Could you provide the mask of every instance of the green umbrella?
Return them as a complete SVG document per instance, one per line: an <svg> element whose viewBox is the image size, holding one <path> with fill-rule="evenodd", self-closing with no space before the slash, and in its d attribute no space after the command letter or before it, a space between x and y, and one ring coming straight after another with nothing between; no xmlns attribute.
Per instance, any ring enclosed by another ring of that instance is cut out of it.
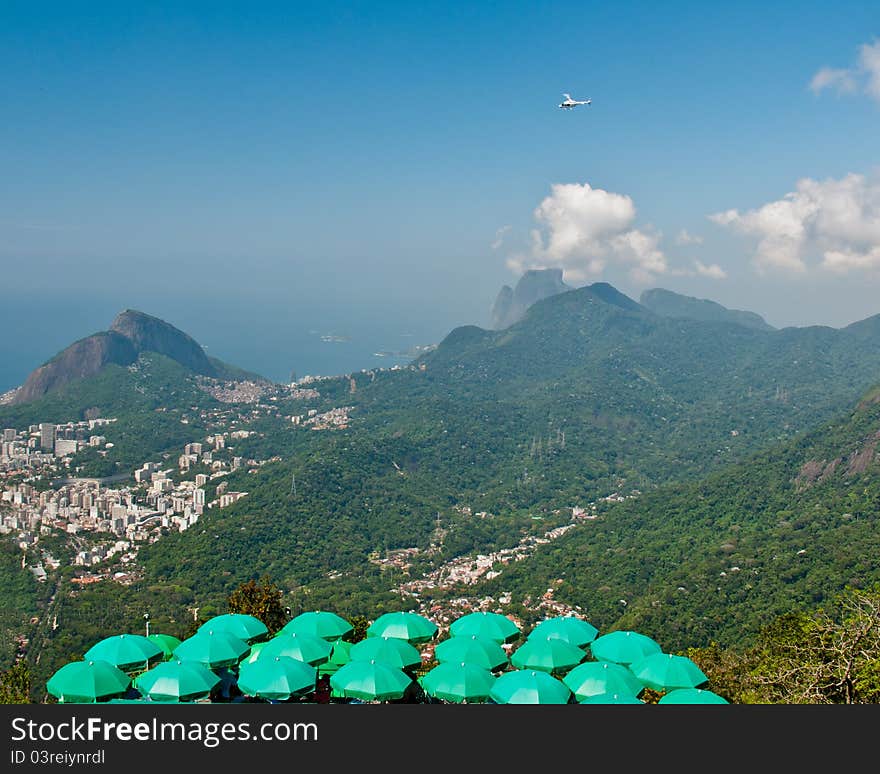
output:
<svg viewBox="0 0 880 774"><path fill-rule="evenodd" d="M329 641L312 635L291 632L287 633L280 633L268 642L261 652L258 660L266 657L273 658L277 656L289 656L312 666L316 666L327 661L332 653L333 645Z"/></svg>
<svg viewBox="0 0 880 774"><path fill-rule="evenodd" d="M241 663L251 663L257 660L264 647L268 644L269 641L262 641L253 644L250 649L249 653Z"/></svg>
<svg viewBox="0 0 880 774"><path fill-rule="evenodd" d="M320 610L304 612L287 622L281 631L303 633L308 634L332 641L342 638L353 632L353 626L345 619L333 612Z"/></svg>
<svg viewBox="0 0 880 774"><path fill-rule="evenodd" d="M681 688L672 690L660 697L658 704L729 704L728 701L719 695L709 690L696 688Z"/></svg>
<svg viewBox="0 0 880 774"><path fill-rule="evenodd" d="M453 636L465 636L474 635L486 637L499 643L510 643L520 636L520 628L508 617L498 613L485 611L476 611L465 615L452 622L449 633Z"/></svg>
<svg viewBox="0 0 880 774"><path fill-rule="evenodd" d="M87 650L84 656L84 660L89 661L103 660L112 664L123 671L128 672L147 668L163 659L163 649L157 644L143 635L131 634L120 634L104 638Z"/></svg>
<svg viewBox="0 0 880 774"><path fill-rule="evenodd" d="M571 698L571 693L569 689L562 681L543 671L537 670L516 670L505 672L498 676L489 694L490 701L499 704L568 704Z"/></svg>
<svg viewBox="0 0 880 774"><path fill-rule="evenodd" d="M589 648L594 658L598 661L607 661L622 664L626 666L651 654L661 652L661 646L653 639L643 634L634 631L620 630L601 635L590 643Z"/></svg>
<svg viewBox="0 0 880 774"><path fill-rule="evenodd" d="M237 665L248 653L250 649L247 643L229 632L208 629L199 631L185 640L174 650L173 655L178 659L186 661L196 661L202 663L210 669Z"/></svg>
<svg viewBox="0 0 880 774"><path fill-rule="evenodd" d="M185 661L176 658L159 664L135 678L133 685L146 697L155 702L183 702L208 697L215 686L220 682L220 678L204 664L194 661Z"/></svg>
<svg viewBox="0 0 880 774"><path fill-rule="evenodd" d="M174 650L181 643L180 639L171 635L159 633L155 633L146 636L162 650L163 656L166 661L171 659Z"/></svg>
<svg viewBox="0 0 880 774"><path fill-rule="evenodd" d="M576 666L564 676L563 681L569 688L577 700L581 701L594 696L606 694L630 695L636 697L644 690L644 686L627 667L611 662L601 662L589 661Z"/></svg>
<svg viewBox="0 0 880 774"><path fill-rule="evenodd" d="M353 645L349 652L350 661L363 660L372 660L379 661L404 670L421 665L422 661L421 654L417 648L404 639L393 637L381 636L383 637L368 637Z"/></svg>
<svg viewBox="0 0 880 774"><path fill-rule="evenodd" d="M573 616L559 616L542 620L530 631L529 638L546 636L562 638L577 647L582 648L594 640L598 634L598 629L586 621Z"/></svg>
<svg viewBox="0 0 880 774"><path fill-rule="evenodd" d="M486 702L497 677L488 670L475 664L463 662L443 662L433 668L418 680L426 693L433 698L459 703L470 702Z"/></svg>
<svg viewBox="0 0 880 774"><path fill-rule="evenodd" d="M328 676L336 672L339 668L347 663L351 660L350 653L353 643L342 639L338 639L333 642L333 648L329 660L318 665L318 676Z"/></svg>
<svg viewBox="0 0 880 774"><path fill-rule="evenodd" d="M198 631L225 631L237 637L250 645L256 642L264 640L268 637L268 627L259 619L252 615L236 613L229 613L213 617L200 626Z"/></svg>
<svg viewBox="0 0 880 774"><path fill-rule="evenodd" d="M511 662L515 668L524 670L533 669L555 674L565 673L583 661L586 657L586 653L565 640L549 636L545 638L529 638L512 653Z"/></svg>
<svg viewBox="0 0 880 774"><path fill-rule="evenodd" d="M111 663L103 660L86 660L65 664L50 677L46 686L48 693L63 703L92 703L122 696L131 684L131 677Z"/></svg>
<svg viewBox="0 0 880 774"><path fill-rule="evenodd" d="M680 688L695 688L708 682L708 678L690 658L678 655L663 653L655 653L629 665L633 673L645 686L661 692L666 692Z"/></svg>
<svg viewBox="0 0 880 774"><path fill-rule="evenodd" d="M577 703L582 704L644 704L645 702L630 693L601 693L588 696Z"/></svg>
<svg viewBox="0 0 880 774"><path fill-rule="evenodd" d="M329 678L332 695L339 698L353 698L371 701L383 701L401 699L414 680L403 671L378 661L351 661L342 667Z"/></svg>
<svg viewBox="0 0 880 774"><path fill-rule="evenodd" d="M440 662L467 663L482 667L491 671L495 671L508 665L509 659L503 648L494 640L476 635L468 636L454 636L442 641L436 645L434 652L435 658Z"/></svg>
<svg viewBox="0 0 880 774"><path fill-rule="evenodd" d="M409 611L400 611L382 614L367 628L367 637L396 637L407 641L412 644L417 644L427 642L433 639L438 631L438 626L429 619L417 613Z"/></svg>
<svg viewBox="0 0 880 774"><path fill-rule="evenodd" d="M265 656L261 659L241 665L238 677L238 688L245 695L269 700L286 701L293 697L300 697L316 689L317 668L287 656L277 656L270 658Z"/></svg>

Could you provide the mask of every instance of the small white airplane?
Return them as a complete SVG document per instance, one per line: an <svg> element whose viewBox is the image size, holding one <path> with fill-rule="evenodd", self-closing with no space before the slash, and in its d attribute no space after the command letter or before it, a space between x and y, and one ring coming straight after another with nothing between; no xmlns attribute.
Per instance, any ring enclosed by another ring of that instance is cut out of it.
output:
<svg viewBox="0 0 880 774"><path fill-rule="evenodd" d="M577 106L582 105L591 105L591 99L581 101L572 99L570 95L566 93L563 93L564 101L559 104L558 107L564 109L572 109Z"/></svg>

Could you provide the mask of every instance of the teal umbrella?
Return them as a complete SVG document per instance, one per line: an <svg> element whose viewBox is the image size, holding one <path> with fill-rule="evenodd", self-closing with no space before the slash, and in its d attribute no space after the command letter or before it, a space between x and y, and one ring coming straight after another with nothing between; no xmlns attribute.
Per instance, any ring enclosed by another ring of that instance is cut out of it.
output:
<svg viewBox="0 0 880 774"><path fill-rule="evenodd" d="M166 661L171 659L174 650L181 643L180 639L171 635L159 633L147 634L147 638L156 644L163 651L163 657Z"/></svg>
<svg viewBox="0 0 880 774"><path fill-rule="evenodd" d="M156 643L143 635L131 634L120 634L104 638L87 650L84 656L84 660L89 661L103 660L112 664L123 671L128 672L139 670L145 670L162 659L164 654L162 648Z"/></svg>
<svg viewBox="0 0 880 774"><path fill-rule="evenodd" d="M644 690L644 686L627 667L611 662L603 662L589 661L576 666L563 677L563 681L569 688L577 700L581 701L590 697L604 694L629 695L636 697Z"/></svg>
<svg viewBox="0 0 880 774"><path fill-rule="evenodd" d="M161 663L135 678L133 684L143 696L157 702L184 702L209 697L212 690L220 681L219 677L201 662L185 661L175 658Z"/></svg>
<svg viewBox="0 0 880 774"><path fill-rule="evenodd" d="M382 614L367 628L367 637L385 636L403 639L412 644L418 644L430 641L435 637L438 631L438 626L428 618L417 613L409 611L399 611Z"/></svg>
<svg viewBox="0 0 880 774"><path fill-rule="evenodd" d="M269 700L286 701L294 697L299 697L315 690L316 686L317 670L304 662L287 656L276 656L271 658L265 657L250 663L244 662L240 668L238 678L238 688L245 695Z"/></svg>
<svg viewBox="0 0 880 774"><path fill-rule="evenodd" d="M568 704L571 698L571 690L560 680L546 672L537 670L515 670L506 672L498 676L489 694L490 701L499 704Z"/></svg>
<svg viewBox="0 0 880 774"><path fill-rule="evenodd" d="M542 620L531 631L528 637L557 637L565 640L579 648L583 648L598 636L598 629L588 622L574 616L559 616Z"/></svg>
<svg viewBox="0 0 880 774"><path fill-rule="evenodd" d="M282 631L289 633L294 632L308 634L332 641L340 639L352 633L354 628L348 621L334 612L318 610L301 613L285 624Z"/></svg>
<svg viewBox="0 0 880 774"><path fill-rule="evenodd" d="M122 697L131 684L131 677L111 663L103 660L86 660L65 664L50 677L46 686L48 693L56 698L62 703L92 703Z"/></svg>
<svg viewBox="0 0 880 774"><path fill-rule="evenodd" d="M249 645L264 640L268 637L268 628L261 620L252 615L237 613L229 613L213 617L200 626L198 631L226 631L244 641Z"/></svg>
<svg viewBox="0 0 880 774"><path fill-rule="evenodd" d="M183 641L173 652L173 656L179 660L200 662L210 669L237 665L248 653L250 649L247 643L229 632L208 630L201 630Z"/></svg>
<svg viewBox="0 0 880 774"><path fill-rule="evenodd" d="M256 661L263 649L268 643L270 641L260 641L262 642L257 642L252 645L249 652L241 663L250 663Z"/></svg>
<svg viewBox="0 0 880 774"><path fill-rule="evenodd" d="M710 690L695 688L682 688L672 690L660 697L657 704L730 704L727 700Z"/></svg>
<svg viewBox="0 0 880 774"><path fill-rule="evenodd" d="M644 704L645 702L637 697L629 693L600 693L588 696L577 703L582 704Z"/></svg>
<svg viewBox="0 0 880 774"><path fill-rule="evenodd" d="M378 661L350 661L329 677L331 695L340 698L354 698L369 701L384 701L401 699L414 680L403 671Z"/></svg>
<svg viewBox="0 0 880 774"><path fill-rule="evenodd" d="M496 641L476 635L468 636L454 636L440 642L436 646L434 650L435 658L440 662L467 663L482 667L494 672L508 665L509 661L508 655Z"/></svg>
<svg viewBox="0 0 880 774"><path fill-rule="evenodd" d="M703 685L708 682L708 678L690 658L678 655L663 653L654 653L630 665L633 674L646 686L660 692L666 692L680 688L695 688Z"/></svg>
<svg viewBox="0 0 880 774"><path fill-rule="evenodd" d="M347 663L351 660L350 653L353 643L342 639L338 639L333 642L332 652L328 660L318 665L318 676L329 676L336 672L339 668Z"/></svg>
<svg viewBox="0 0 880 774"><path fill-rule="evenodd" d="M469 663L442 662L433 668L418 680L427 695L437 699L458 703L486 702L497 677L483 667Z"/></svg>
<svg viewBox="0 0 880 774"><path fill-rule="evenodd" d="M329 660L334 646L329 641L313 635L289 632L287 633L280 633L269 641L260 653L258 660L266 657L273 658L277 656L288 656L315 667Z"/></svg>
<svg viewBox="0 0 880 774"><path fill-rule="evenodd" d="M589 644L589 648L594 658L598 661L607 661L622 664L626 666L649 655L662 652L661 647L656 641L646 635L634 631L618 630L599 636Z"/></svg>
<svg viewBox="0 0 880 774"><path fill-rule="evenodd" d="M383 637L368 637L353 645L349 653L350 661L363 660L373 660L383 662L395 667L405 670L421 665L422 661L421 655L418 649L406 640L394 637L381 636Z"/></svg>
<svg viewBox="0 0 880 774"><path fill-rule="evenodd" d="M484 611L476 611L464 615L450 624L450 635L455 636L464 636L475 635L485 637L500 643L511 643L520 636L520 628L509 618L499 613Z"/></svg>
<svg viewBox="0 0 880 774"><path fill-rule="evenodd" d="M526 670L533 669L553 674L563 674L582 662L586 657L586 653L565 640L549 636L545 638L529 638L514 651L510 660L512 665L518 669Z"/></svg>

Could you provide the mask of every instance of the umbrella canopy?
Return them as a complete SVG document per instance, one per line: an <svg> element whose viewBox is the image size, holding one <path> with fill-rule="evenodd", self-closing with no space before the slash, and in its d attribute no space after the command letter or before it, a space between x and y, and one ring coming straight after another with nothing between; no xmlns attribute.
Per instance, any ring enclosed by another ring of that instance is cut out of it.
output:
<svg viewBox="0 0 880 774"><path fill-rule="evenodd" d="M163 650L154 642L143 635L131 634L120 634L104 638L87 650L84 656L85 661L107 661L123 671L127 672L145 669L163 659Z"/></svg>
<svg viewBox="0 0 880 774"><path fill-rule="evenodd" d="M601 635L590 643L589 648L594 658L598 661L607 661L622 664L627 666L634 662L654 653L661 653L661 647L656 641L646 635L634 631L620 630Z"/></svg>
<svg viewBox="0 0 880 774"><path fill-rule="evenodd" d="M305 612L288 621L281 631L289 633L294 632L308 634L331 641L337 640L344 637L353 632L353 626L345 619L333 612L320 610Z"/></svg>
<svg viewBox="0 0 880 774"><path fill-rule="evenodd" d="M630 666L633 673L644 685L657 691L666 692L680 688L695 688L708 682L708 678L691 659L684 656L662 653L655 653L644 658Z"/></svg>
<svg viewBox="0 0 880 774"><path fill-rule="evenodd" d="M367 628L367 637L394 637L406 640L413 645L427 642L433 639L438 631L438 626L428 618L417 613L409 611L399 611L382 614Z"/></svg>
<svg viewBox="0 0 880 774"><path fill-rule="evenodd" d="M421 654L417 648L404 639L393 637L381 636L383 637L368 637L352 646L349 653L350 661L365 660L372 660L379 661L404 670L420 665L422 661Z"/></svg>
<svg viewBox="0 0 880 774"><path fill-rule="evenodd" d="M564 676L563 681L570 689L578 701L605 694L618 695L628 695L635 697L644 690L644 686L627 667L611 662L601 662L589 661L576 666Z"/></svg>
<svg viewBox="0 0 880 774"><path fill-rule="evenodd" d="M644 701L629 693L602 693L589 696L579 701L580 704L644 704Z"/></svg>
<svg viewBox="0 0 880 774"><path fill-rule="evenodd" d="M468 636L473 635L482 636L499 643L510 643L520 636L520 628L508 617L498 613L485 611L476 611L464 615L450 624L450 635L455 636Z"/></svg>
<svg viewBox="0 0 880 774"><path fill-rule="evenodd" d="M524 670L533 669L555 674L565 673L584 660L586 653L565 640L553 637L544 638L529 638L516 649L511 658L512 665L518 669Z"/></svg>
<svg viewBox="0 0 880 774"><path fill-rule="evenodd" d="M185 661L198 661L210 669L237 665L248 653L250 649L247 643L229 632L208 629L199 631L183 641L173 652L175 658Z"/></svg>
<svg viewBox="0 0 880 774"><path fill-rule="evenodd" d="M245 658L241 663L250 663L256 661L263 649L268 643L268 641L263 641L252 644L249 652Z"/></svg>
<svg viewBox="0 0 880 774"><path fill-rule="evenodd" d="M103 660L87 660L67 663L54 673L49 679L46 686L48 693L63 703L92 703L113 698L121 698L131 684L131 677L111 663Z"/></svg>
<svg viewBox="0 0 880 774"><path fill-rule="evenodd" d="M475 664L464 662L444 662L439 664L420 678L419 683L427 694L434 698L458 703L487 701L493 685L498 678L488 670Z"/></svg>
<svg viewBox="0 0 880 774"><path fill-rule="evenodd" d="M198 631L224 631L232 634L250 645L256 642L264 640L268 637L268 629L266 625L253 615L234 613L229 613L213 617L200 626Z"/></svg>
<svg viewBox="0 0 880 774"><path fill-rule="evenodd" d="M270 658L264 656L262 659L241 665L238 678L238 688L245 695L269 700L286 701L293 697L301 696L315 690L317 671L315 667L287 656L277 656Z"/></svg>
<svg viewBox="0 0 880 774"><path fill-rule="evenodd" d="M594 640L598 635L598 629L586 621L574 616L559 616L542 620L530 632L529 637L556 637L564 640L577 647L582 648Z"/></svg>
<svg viewBox="0 0 880 774"><path fill-rule="evenodd" d="M208 697L213 688L220 682L220 678L202 663L177 659L173 659L159 664L135 678L133 685L143 696L157 702L183 702Z"/></svg>
<svg viewBox="0 0 880 774"><path fill-rule="evenodd" d="M342 639L338 639L333 642L333 647L329 660L318 665L318 676L328 676L336 672L339 668L347 663L351 660L350 653L353 643Z"/></svg>
<svg viewBox="0 0 880 774"><path fill-rule="evenodd" d="M328 661L334 646L329 641L313 635L290 632L279 634L268 642L261 651L258 660L268 657L287 656L299 660L313 667Z"/></svg>
<svg viewBox="0 0 880 774"><path fill-rule="evenodd" d="M660 697L657 704L730 704L727 700L710 690L694 688L683 688L673 690Z"/></svg>
<svg viewBox="0 0 880 774"><path fill-rule="evenodd" d="M466 663L475 665L491 671L495 671L508 665L509 661L507 654L498 642L478 635L454 636L442 641L435 646L434 654L438 662Z"/></svg>
<svg viewBox="0 0 880 774"><path fill-rule="evenodd" d="M171 635L159 633L147 634L147 638L156 644L163 651L163 657L166 661L171 659L174 650L181 643L180 639Z"/></svg>
<svg viewBox="0 0 880 774"><path fill-rule="evenodd" d="M571 693L568 687L560 680L546 672L538 670L515 670L506 672L498 676L490 691L489 698L492 702L500 704L568 704L571 698Z"/></svg>
<svg viewBox="0 0 880 774"><path fill-rule="evenodd" d="M351 661L343 666L329 678L332 695L341 698L352 698L370 701L383 701L401 699L413 681L409 676L401 670L378 661Z"/></svg>

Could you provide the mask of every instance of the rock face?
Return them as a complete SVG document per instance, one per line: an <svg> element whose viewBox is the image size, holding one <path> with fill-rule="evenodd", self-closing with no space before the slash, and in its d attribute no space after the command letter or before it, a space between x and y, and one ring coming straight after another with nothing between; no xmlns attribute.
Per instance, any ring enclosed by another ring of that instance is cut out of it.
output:
<svg viewBox="0 0 880 774"><path fill-rule="evenodd" d="M14 397L13 404L25 403L57 390L75 380L93 376L110 364L126 366L135 362L141 352L151 351L167 356L194 372L213 377L217 371L201 347L188 335L162 320L134 310L126 310L117 316L109 331L100 332L75 342L45 364L34 370Z"/></svg>
<svg viewBox="0 0 880 774"><path fill-rule="evenodd" d="M125 310L116 317L111 326L110 331L120 334L130 341L137 352L150 351L164 355L178 362L190 370L200 374L211 376L215 375L215 370L201 346L188 335L161 319L133 310Z"/></svg>
<svg viewBox="0 0 880 774"><path fill-rule="evenodd" d="M524 273L513 289L506 285L502 287L492 309L490 326L494 329L499 330L508 327L522 318L528 308L538 301L574 289L564 283L562 270L555 268L529 270Z"/></svg>
<svg viewBox="0 0 880 774"><path fill-rule="evenodd" d="M640 303L655 313L665 317L690 319L706 321L730 322L754 329L770 331L775 330L759 315L753 312L729 309L713 301L686 296L664 289L657 288L645 291L641 294Z"/></svg>
<svg viewBox="0 0 880 774"><path fill-rule="evenodd" d="M138 353L130 340L115 332L100 332L75 342L51 360L33 371L15 397L13 403L23 403L42 396L59 388L76 379L88 377L97 373L108 364L129 365L137 359Z"/></svg>

